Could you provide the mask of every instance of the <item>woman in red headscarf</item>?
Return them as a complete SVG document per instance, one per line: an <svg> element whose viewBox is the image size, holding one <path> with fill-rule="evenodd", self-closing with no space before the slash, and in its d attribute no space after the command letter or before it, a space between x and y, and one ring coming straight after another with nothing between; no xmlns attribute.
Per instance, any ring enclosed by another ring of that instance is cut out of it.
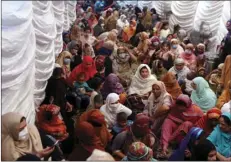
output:
<svg viewBox="0 0 231 162"><path fill-rule="evenodd" d="M86 121L92 124L96 132L97 137L99 137L101 141L103 147L106 148L106 147L109 143L111 141L112 137L111 133L109 132L107 128L106 123L104 116L100 111L101 110L96 109L92 109L92 110L87 111L82 114L79 119L76 123L77 126L77 128L79 123Z"/></svg>
<svg viewBox="0 0 231 162"><path fill-rule="evenodd" d="M75 147L75 148L68 158L68 161L86 161L89 156L90 158L90 156L95 149L98 149L104 151L104 149L100 140L97 136L94 127L89 123L84 121L84 122L79 123L78 127L76 129L76 135L78 140L78 144Z"/></svg>
<svg viewBox="0 0 231 162"><path fill-rule="evenodd" d="M186 135L193 125L194 124L203 116L203 113L201 109L197 106L193 104L191 100L187 95L181 94L177 99L175 103L170 110L170 112L164 122L162 126L161 139L161 148L158 150L161 150L160 156L164 158L167 154L167 152L168 146L170 141L177 140L177 142L180 142L181 138L182 140L185 134Z"/></svg>
<svg viewBox="0 0 231 162"><path fill-rule="evenodd" d="M91 56L84 56L83 59L82 63L76 67L74 68L69 77L68 80L71 85L73 85L73 83L76 79L77 75L78 74L82 72L85 73L85 81L87 81L92 78L94 77L94 76L97 72L94 61Z"/></svg>
<svg viewBox="0 0 231 162"><path fill-rule="evenodd" d="M205 132L208 137L210 134L219 122L219 119L221 115L221 110L217 108L213 108L208 111L207 111L206 115L205 115L196 123L196 127L198 127L202 128Z"/></svg>

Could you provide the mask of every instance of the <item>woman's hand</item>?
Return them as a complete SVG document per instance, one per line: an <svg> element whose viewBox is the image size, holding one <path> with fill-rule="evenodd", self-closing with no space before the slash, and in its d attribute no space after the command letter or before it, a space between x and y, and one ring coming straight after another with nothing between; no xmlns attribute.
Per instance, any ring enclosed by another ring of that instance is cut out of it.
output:
<svg viewBox="0 0 231 162"><path fill-rule="evenodd" d="M48 147L36 153L36 156L40 157L38 158L43 158L48 156L53 152L55 147Z"/></svg>
<svg viewBox="0 0 231 162"><path fill-rule="evenodd" d="M68 101L66 104L66 108L67 112L71 112L73 108L73 107Z"/></svg>

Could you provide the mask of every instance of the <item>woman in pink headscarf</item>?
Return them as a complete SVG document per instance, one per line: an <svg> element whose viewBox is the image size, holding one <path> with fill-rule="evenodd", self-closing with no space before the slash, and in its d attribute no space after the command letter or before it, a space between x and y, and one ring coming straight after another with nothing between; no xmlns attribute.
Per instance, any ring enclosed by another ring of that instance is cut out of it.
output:
<svg viewBox="0 0 231 162"><path fill-rule="evenodd" d="M196 55L195 57L193 50L194 52L194 48L193 44L190 43L186 45L185 50L184 52L180 54L180 56L184 61L187 67L192 71L196 71L197 63L196 59L197 61Z"/></svg>

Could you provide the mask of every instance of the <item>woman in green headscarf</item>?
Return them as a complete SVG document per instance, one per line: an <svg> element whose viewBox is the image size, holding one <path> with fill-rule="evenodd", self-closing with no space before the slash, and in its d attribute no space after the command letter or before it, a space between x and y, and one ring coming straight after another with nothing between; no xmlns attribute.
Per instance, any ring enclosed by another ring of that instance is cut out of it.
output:
<svg viewBox="0 0 231 162"><path fill-rule="evenodd" d="M215 94L210 88L208 83L204 78L200 77L196 77L192 82L192 86L194 90L192 91L191 98L194 104L198 105L201 109L205 112L211 108L215 107L217 99L216 95Z"/></svg>

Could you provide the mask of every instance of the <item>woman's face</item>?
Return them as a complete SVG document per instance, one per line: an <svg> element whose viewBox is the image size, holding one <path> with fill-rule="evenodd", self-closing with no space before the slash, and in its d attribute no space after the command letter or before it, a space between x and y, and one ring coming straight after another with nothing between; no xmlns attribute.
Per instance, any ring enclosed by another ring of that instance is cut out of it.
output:
<svg viewBox="0 0 231 162"><path fill-rule="evenodd" d="M92 62L86 62L85 65L86 68L88 68L92 67Z"/></svg>
<svg viewBox="0 0 231 162"><path fill-rule="evenodd" d="M212 150L208 155L208 161L216 161L216 154L217 154L216 150Z"/></svg>
<svg viewBox="0 0 231 162"><path fill-rule="evenodd" d="M231 131L231 126L228 125L225 121L223 117L220 117L219 122L219 126L222 131L226 133L230 133Z"/></svg>
<svg viewBox="0 0 231 162"><path fill-rule="evenodd" d="M72 48L71 53L73 55L77 55L78 53L79 48L76 46Z"/></svg>
<svg viewBox="0 0 231 162"><path fill-rule="evenodd" d="M25 118L20 124L19 127L19 132L21 132L27 125Z"/></svg>
<svg viewBox="0 0 231 162"><path fill-rule="evenodd" d="M184 64L176 64L175 67L178 71L182 70L184 68Z"/></svg>
<svg viewBox="0 0 231 162"><path fill-rule="evenodd" d="M199 76L204 77L205 75L205 70L203 69L199 71L198 74Z"/></svg>
<svg viewBox="0 0 231 162"><path fill-rule="evenodd" d="M162 47L163 50L166 51L170 50L168 46L169 45L164 44Z"/></svg>
<svg viewBox="0 0 231 162"><path fill-rule="evenodd" d="M160 97L161 93L161 90L159 86L157 85L153 85L152 87L152 91L155 97L156 98Z"/></svg>
<svg viewBox="0 0 231 162"><path fill-rule="evenodd" d="M143 68L140 72L141 77L145 79L149 77L149 73L147 68Z"/></svg>

